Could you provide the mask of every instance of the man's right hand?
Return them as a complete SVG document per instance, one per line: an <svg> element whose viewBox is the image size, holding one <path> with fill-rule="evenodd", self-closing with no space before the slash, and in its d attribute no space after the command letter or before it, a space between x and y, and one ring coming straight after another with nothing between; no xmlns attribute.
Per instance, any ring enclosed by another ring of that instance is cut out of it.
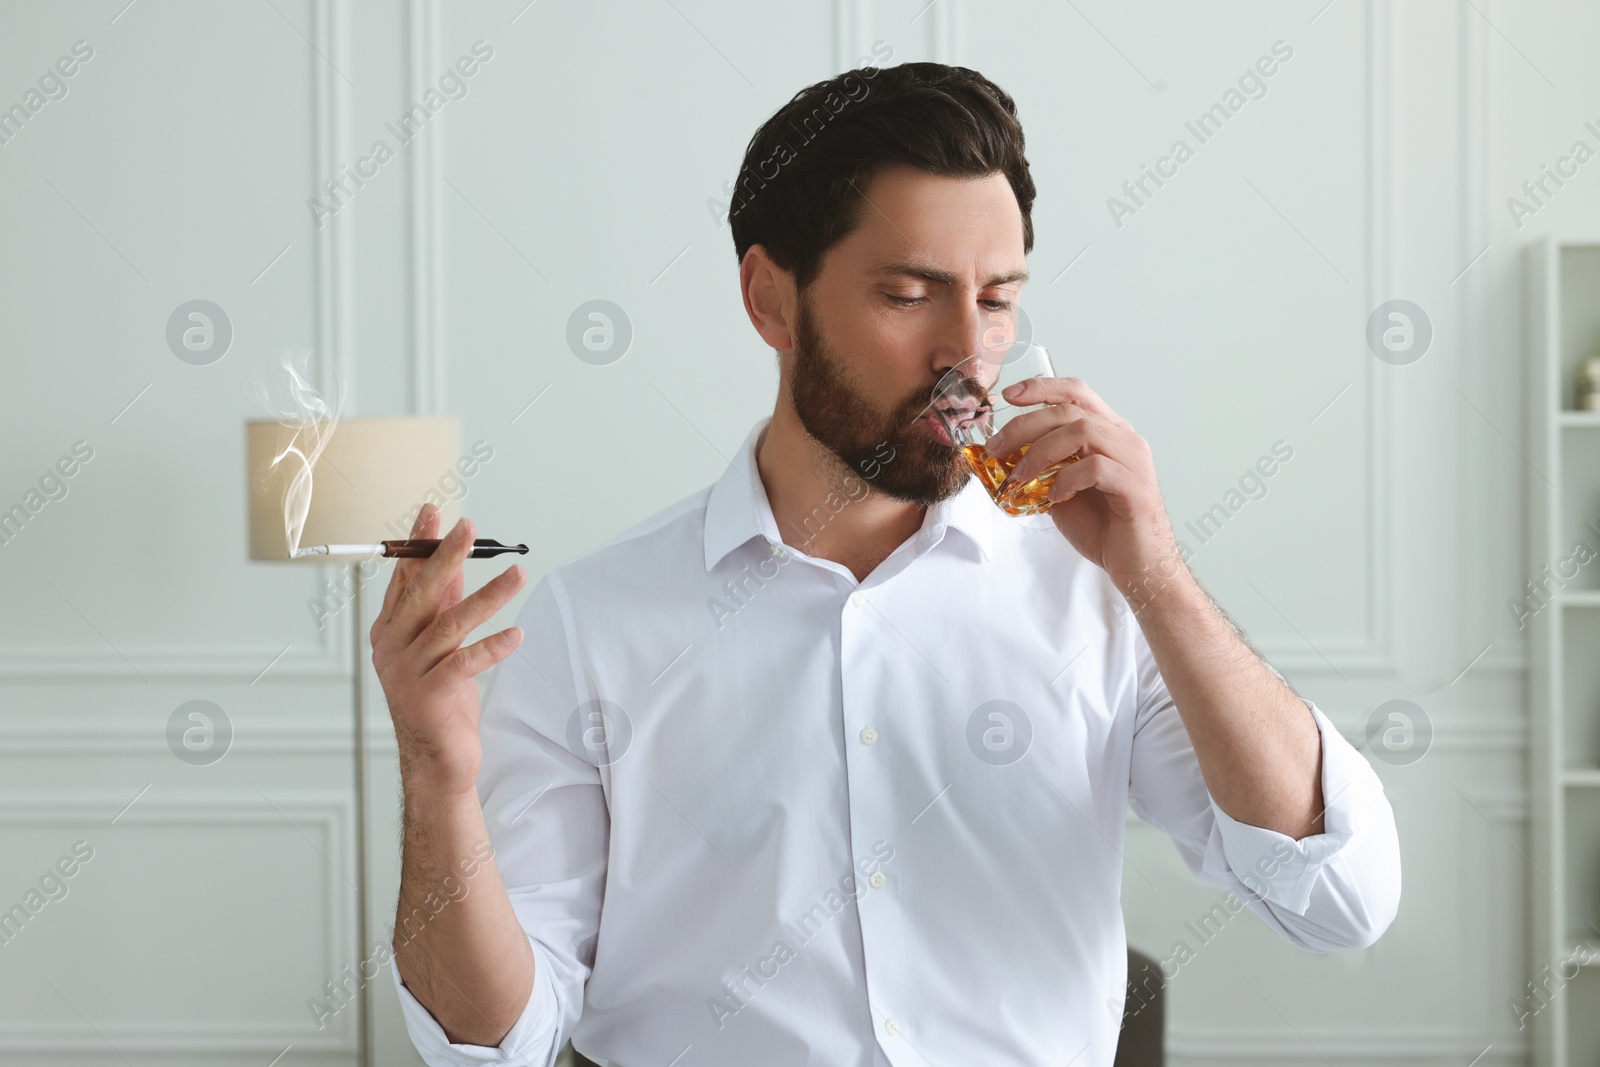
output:
<svg viewBox="0 0 1600 1067"><path fill-rule="evenodd" d="M523 587L524 570L515 564L463 600L463 560L469 557L476 527L463 517L430 558L397 560L379 615L371 628L372 658L395 725L404 788L437 794L460 794L474 790L482 752L478 731L481 706L474 677L514 652L522 640L522 629L512 626L462 648L463 639L509 601ZM439 513L432 505L424 505L414 524L412 537L438 537Z"/></svg>

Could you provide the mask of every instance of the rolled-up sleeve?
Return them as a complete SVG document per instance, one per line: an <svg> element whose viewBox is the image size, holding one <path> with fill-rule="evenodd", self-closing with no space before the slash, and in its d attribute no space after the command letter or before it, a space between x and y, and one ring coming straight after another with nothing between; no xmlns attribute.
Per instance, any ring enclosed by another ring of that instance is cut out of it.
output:
<svg viewBox="0 0 1600 1067"><path fill-rule="evenodd" d="M411 1040L429 1067L492 1063L523 1067L551 1067L581 1014L585 984L592 969L607 865L610 820L599 768L604 762L584 739L607 725L584 718L580 679L558 575L552 573L538 583L516 618L524 633L521 647L495 669L485 693L479 731L484 749L476 786L499 871L535 960L535 985L521 1015L498 1047L451 1043L439 1023L405 986L397 967L391 967Z"/></svg>
<svg viewBox="0 0 1600 1067"><path fill-rule="evenodd" d="M1387 929L1397 912L1401 886L1399 843L1392 809L1374 770L1314 703L1301 697L1320 734L1324 832L1299 839L1235 820L1218 806L1207 790L1191 739L1141 634L1137 645L1138 701L1130 773L1130 805L1138 816L1166 833L1189 869L1202 881L1231 891L1284 938L1307 950L1325 952L1369 947Z"/></svg>
<svg viewBox="0 0 1600 1067"><path fill-rule="evenodd" d="M449 1065L494 1063L499 1064L552 1063L555 1058L529 1059L528 1054L546 1041L557 1019L557 1002L553 983L546 978L547 955L536 940L530 938L535 957L536 978L532 994L521 1015L498 1047L470 1045L450 1042L442 1027L405 986L396 966L391 967L409 1034L423 1061L433 1067Z"/></svg>

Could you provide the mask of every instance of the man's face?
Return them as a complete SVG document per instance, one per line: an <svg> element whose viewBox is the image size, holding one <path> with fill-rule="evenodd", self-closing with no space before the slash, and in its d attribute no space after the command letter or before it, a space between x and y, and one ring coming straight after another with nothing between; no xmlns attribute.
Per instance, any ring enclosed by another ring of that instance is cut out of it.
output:
<svg viewBox="0 0 1600 1067"><path fill-rule="evenodd" d="M971 180L941 177L900 165L880 169L866 188L858 228L828 251L813 283L798 296L790 390L801 425L858 476L893 498L928 506L957 492L970 475L964 459L926 419L930 394L947 369L981 349L1013 338L1019 293L1026 276L1021 213L1007 180L999 173Z"/></svg>

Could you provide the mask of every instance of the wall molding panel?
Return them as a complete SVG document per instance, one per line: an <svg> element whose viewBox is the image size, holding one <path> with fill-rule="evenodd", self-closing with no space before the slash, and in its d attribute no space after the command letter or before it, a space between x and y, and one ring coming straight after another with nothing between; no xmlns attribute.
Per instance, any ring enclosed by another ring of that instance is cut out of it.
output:
<svg viewBox="0 0 1600 1067"><path fill-rule="evenodd" d="M290 817L298 834L314 827L326 851L341 858L343 870L353 865L353 799L345 794L272 787L271 805L258 794L185 792L168 799L155 789L117 815L128 802L127 795L83 792L51 798L38 794L0 796L0 825L9 828L102 826L92 841L102 862L107 836L136 833L139 827L221 827L242 833L252 826L279 830ZM269 1058L289 1043L304 1051L354 1052L355 1041L354 1013L340 1012L337 1023L318 1031L308 1010L301 1023L286 1026L227 1019L205 1024L182 1020L95 1021L93 1030L75 1019L69 1024L0 1018L0 1053L105 1055L107 1042L132 1052L182 1055L264 1052ZM338 873L308 848L322 878L321 934L307 937L321 951L322 969L332 979L349 959L335 947L353 942L354 898ZM307 989L307 998L320 990Z"/></svg>

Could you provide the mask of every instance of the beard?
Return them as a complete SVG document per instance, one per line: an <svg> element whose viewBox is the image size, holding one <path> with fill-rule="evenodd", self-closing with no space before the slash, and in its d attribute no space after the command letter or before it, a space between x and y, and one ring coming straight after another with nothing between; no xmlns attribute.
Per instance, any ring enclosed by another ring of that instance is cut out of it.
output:
<svg viewBox="0 0 1600 1067"><path fill-rule="evenodd" d="M852 382L838 353L823 339L806 294L801 292L798 304L791 393L796 413L805 430L849 470L848 479L858 476L893 499L929 507L959 492L971 472L958 449L941 443L918 418L927 411L934 383L918 388L883 412Z"/></svg>

